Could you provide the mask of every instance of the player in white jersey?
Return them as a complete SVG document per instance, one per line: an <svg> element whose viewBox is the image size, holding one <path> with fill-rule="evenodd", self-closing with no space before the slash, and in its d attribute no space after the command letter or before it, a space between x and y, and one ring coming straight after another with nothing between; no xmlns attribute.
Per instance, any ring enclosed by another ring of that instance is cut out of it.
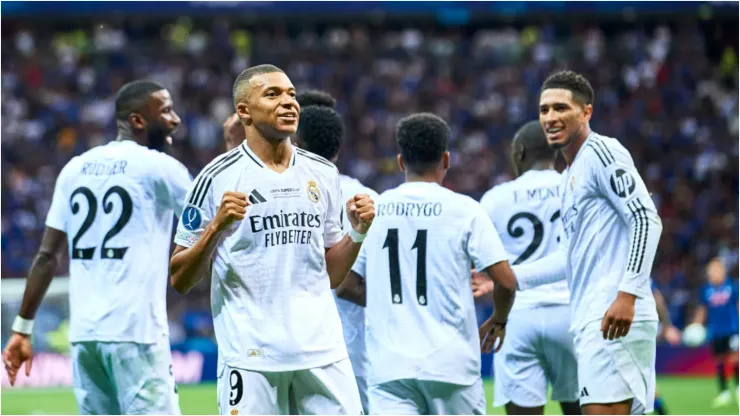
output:
<svg viewBox="0 0 740 416"><path fill-rule="evenodd" d="M246 140L231 151L218 157L202 170L189 193L175 239L177 245L170 264L172 285L183 294L206 276L211 276L211 302L220 359L217 390L220 414L283 414L289 411L292 397L297 411L302 414L360 414L362 410L354 376L342 335L341 324L331 289L340 284L349 271L374 216L373 200L367 195L355 195L346 204L346 213L353 228L348 234L342 230L341 217L345 207L336 167L325 159L293 146L289 139L297 130L300 110L295 98L295 89L283 71L273 65L261 65L244 70L234 82L234 100L238 115L245 127Z"/></svg>
<svg viewBox="0 0 740 416"><path fill-rule="evenodd" d="M409 116L399 122L396 135L400 151L398 163L407 176L405 183L380 195L377 200L377 217L351 273L337 291L339 296L366 305L368 367L369 403L371 414L485 414L486 406L480 371L480 351L490 352L497 339L503 341L504 329L514 297L516 283L498 234L485 211L477 201L440 186L450 163L448 145L450 130L445 121L432 114L422 113ZM487 273L497 282L493 295L496 308L494 314L478 329L473 297L470 288L470 266Z"/></svg>
<svg viewBox="0 0 740 416"><path fill-rule="evenodd" d="M70 258L70 338L73 367L74 390L81 414L179 414L178 396L172 373L166 307L167 269L174 214L179 215L192 180L186 168L172 157L160 151L171 141L170 135L180 123L168 91L158 84L147 81L135 81L122 87L115 100L118 133L116 141L93 148L67 163L58 176L40 249L30 270L22 304L3 358L12 384L15 380L21 363L26 362L26 374L30 374L32 354L31 338L33 319L53 276L66 239Z"/></svg>
<svg viewBox="0 0 740 416"><path fill-rule="evenodd" d="M658 320L654 298L651 292L650 274L662 228L662 224L650 195L627 149L615 139L600 135L590 130L589 123L593 110L593 89L584 77L569 70L552 74L543 85L540 97L540 120L551 147L560 150L568 166L564 172L561 187L561 216L565 230L563 250L532 263L515 266L519 287L523 289L565 277L569 282L571 310L571 329L574 334L579 376L580 403L585 414L626 414L652 411L655 391L655 361Z"/></svg>
<svg viewBox="0 0 740 416"><path fill-rule="evenodd" d="M513 307L507 330L507 340L499 353L494 355L494 406L505 406L508 414L543 414L547 400L548 382L552 387L551 398L560 402L564 414L580 414L578 399L577 364L570 327L568 283L564 280L519 293ZM527 263L557 251L563 230L560 218L560 174L553 168L557 153L549 147L539 121L531 121L518 130L511 144L511 158L518 178L493 188L484 195L481 202L499 233L512 265ZM493 288L493 281L476 273L473 283L477 290L476 297L489 293Z"/></svg>
<svg viewBox="0 0 740 416"><path fill-rule="evenodd" d="M344 125L341 117L334 109L336 101L327 93L315 90L310 90L297 95L297 100L301 107L301 119L297 133L294 137L296 144L300 147L335 163L338 159L344 133ZM368 365L365 344L365 315L363 307L337 297L335 292L335 298L341 321L345 341L359 391L364 413L368 414L366 369ZM340 186L343 200L347 200L357 194L368 194L375 200L377 193L365 186L358 180L340 173ZM346 216L343 216L343 228L349 229L351 225Z"/></svg>

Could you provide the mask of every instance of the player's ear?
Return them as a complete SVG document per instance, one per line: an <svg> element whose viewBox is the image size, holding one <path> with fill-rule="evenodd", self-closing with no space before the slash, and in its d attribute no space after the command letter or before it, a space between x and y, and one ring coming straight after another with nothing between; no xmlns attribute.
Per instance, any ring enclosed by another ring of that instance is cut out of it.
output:
<svg viewBox="0 0 740 416"><path fill-rule="evenodd" d="M584 117L586 122L590 122L591 117L593 113L593 105L591 104L587 104L583 106L584 112Z"/></svg>
<svg viewBox="0 0 740 416"><path fill-rule="evenodd" d="M134 130L143 130L147 127L147 122L145 118L139 113L133 112L129 114L128 120L130 124Z"/></svg>
<svg viewBox="0 0 740 416"><path fill-rule="evenodd" d="M397 161L401 171L404 172L406 172L406 170L402 155L398 153L397 157Z"/></svg>
<svg viewBox="0 0 740 416"><path fill-rule="evenodd" d="M445 151L442 156L442 163L444 170L448 170L450 167L450 153L449 151Z"/></svg>
<svg viewBox="0 0 740 416"><path fill-rule="evenodd" d="M252 119L246 103L242 102L238 102L236 108L236 112L238 116L242 123L248 126L252 124Z"/></svg>

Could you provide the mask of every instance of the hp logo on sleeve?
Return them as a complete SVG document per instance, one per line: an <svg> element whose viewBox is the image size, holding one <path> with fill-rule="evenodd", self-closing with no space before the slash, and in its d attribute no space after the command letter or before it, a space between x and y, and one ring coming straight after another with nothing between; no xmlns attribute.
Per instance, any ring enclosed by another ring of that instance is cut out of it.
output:
<svg viewBox="0 0 740 416"><path fill-rule="evenodd" d="M181 220L184 228L189 231L193 231L199 229L202 221L202 217L199 209L193 206L188 206L185 210L182 216Z"/></svg>
<svg viewBox="0 0 740 416"><path fill-rule="evenodd" d="M627 172L622 169L618 169L610 176L610 183L611 187L615 194L622 198L625 198L632 194L635 191L636 183L634 179L631 174Z"/></svg>

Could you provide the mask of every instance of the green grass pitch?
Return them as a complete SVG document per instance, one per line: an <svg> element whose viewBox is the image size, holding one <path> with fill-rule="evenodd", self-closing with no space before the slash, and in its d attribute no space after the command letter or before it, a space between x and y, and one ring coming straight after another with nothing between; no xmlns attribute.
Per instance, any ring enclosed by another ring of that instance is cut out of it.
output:
<svg viewBox="0 0 740 416"><path fill-rule="evenodd" d="M663 396L669 411L673 414L738 414L738 405L736 401L727 407L719 409L711 409L711 402L717 393L716 381L712 378L660 377L658 381L658 388ZM68 388L25 388L21 389L3 388L0 405L2 414L78 414L78 410L72 390ZM179 385L180 403L183 414L217 414L215 384L204 384L200 385ZM504 409L491 407L492 397L492 381L486 381L486 392L489 414L504 414ZM557 403L550 402L546 408L546 414L560 414L560 409Z"/></svg>

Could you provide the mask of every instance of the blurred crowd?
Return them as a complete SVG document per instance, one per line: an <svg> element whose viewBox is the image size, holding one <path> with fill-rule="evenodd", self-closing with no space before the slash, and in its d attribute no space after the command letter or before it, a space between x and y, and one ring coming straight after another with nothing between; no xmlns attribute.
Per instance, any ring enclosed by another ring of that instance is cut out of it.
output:
<svg viewBox="0 0 740 416"><path fill-rule="evenodd" d="M32 22L4 20L2 66L2 278L25 276L39 243L57 174L71 157L115 138L113 93L124 83L142 76L160 82L170 90L182 122L171 153L188 167L193 174L223 150L222 123L233 111L230 88L238 72L252 65L269 62L284 69L299 90L310 88L327 90L338 99L337 109L344 117L347 129L338 169L381 192L403 181L396 167L394 131L397 120L411 112L428 111L442 116L452 127L452 168L444 185L478 199L488 188L512 178L507 160L509 139L522 124L537 117L539 87L552 71L567 68L586 74L596 93L592 130L618 139L629 149L660 211L664 227L653 278L668 300L674 321L681 325L704 277L703 267L711 256L720 255L737 277L738 251L738 80L737 29L690 19L675 24L547 23L451 28L422 24L400 28L393 25L291 26L281 22L247 29L225 18L203 20L175 19L161 20ZM173 318L173 341L209 336L208 281L197 295L173 296L169 302ZM67 274L67 259L57 272Z"/></svg>

